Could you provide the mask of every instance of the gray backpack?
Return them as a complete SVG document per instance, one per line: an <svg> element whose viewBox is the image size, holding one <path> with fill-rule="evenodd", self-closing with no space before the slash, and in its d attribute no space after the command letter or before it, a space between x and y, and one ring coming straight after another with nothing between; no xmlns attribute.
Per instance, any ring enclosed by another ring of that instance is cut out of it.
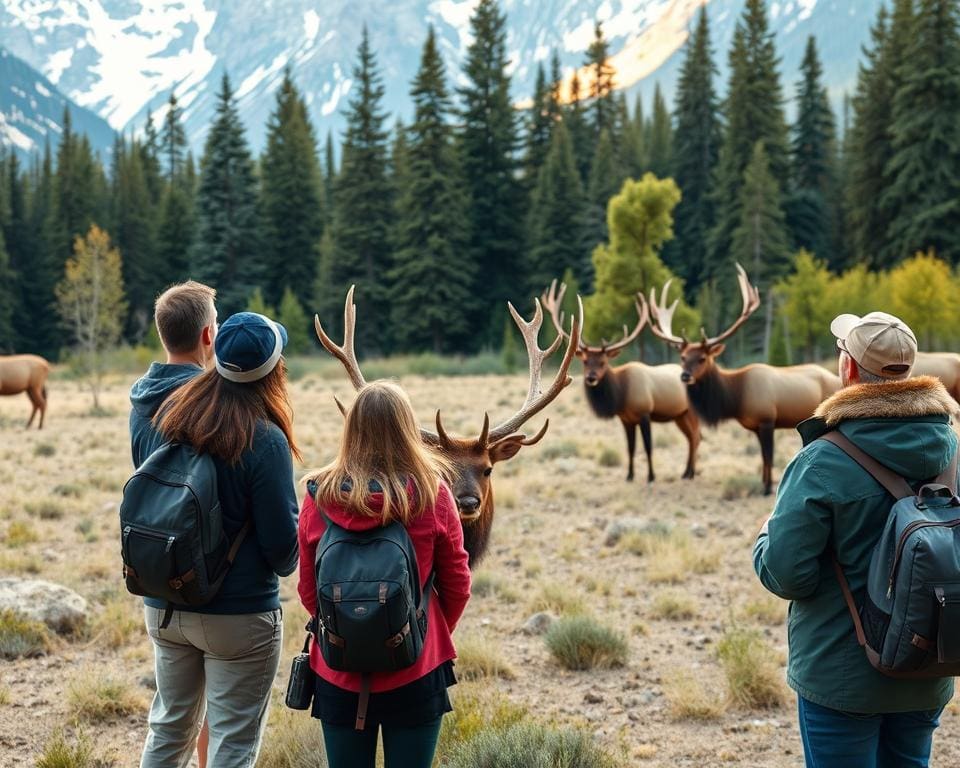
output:
<svg viewBox="0 0 960 768"><path fill-rule="evenodd" d="M939 477L914 491L906 480L879 463L835 430L821 437L842 450L880 483L895 499L881 537L871 557L865 598L859 611L837 558L833 554L833 565L854 624L858 640L873 667L885 675L900 678L940 678L960 675L960 499L957 495L957 454Z"/></svg>

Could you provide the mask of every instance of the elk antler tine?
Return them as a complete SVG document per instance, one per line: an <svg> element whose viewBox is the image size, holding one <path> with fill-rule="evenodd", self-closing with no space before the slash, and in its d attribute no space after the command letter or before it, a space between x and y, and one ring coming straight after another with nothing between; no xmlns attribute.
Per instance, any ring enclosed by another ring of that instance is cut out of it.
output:
<svg viewBox="0 0 960 768"><path fill-rule="evenodd" d="M341 414L345 418L347 415L347 410L340 399L334 394L334 399L337 406Z"/></svg>
<svg viewBox="0 0 960 768"><path fill-rule="evenodd" d="M485 411L483 424L480 435L477 442L480 447L484 448L488 445L489 429L489 415Z"/></svg>
<svg viewBox="0 0 960 768"><path fill-rule="evenodd" d="M449 438L442 424L441 413L439 409L438 409L435 416L435 420L437 431L438 440L441 445L448 444L449 442Z"/></svg>
<svg viewBox="0 0 960 768"><path fill-rule="evenodd" d="M545 435L549 426L549 419L547 419L539 431L531 438L525 438L521 440L521 445L530 446L539 442Z"/></svg>

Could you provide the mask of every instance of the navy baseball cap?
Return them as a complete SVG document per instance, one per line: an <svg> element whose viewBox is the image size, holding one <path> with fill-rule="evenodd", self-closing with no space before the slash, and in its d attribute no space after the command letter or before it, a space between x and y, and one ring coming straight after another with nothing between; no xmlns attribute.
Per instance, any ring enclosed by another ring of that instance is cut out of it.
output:
<svg viewBox="0 0 960 768"><path fill-rule="evenodd" d="M215 341L215 368L222 377L232 382L247 383L259 380L269 374L276 366L288 341L286 329L280 324L261 314L250 312L241 312L230 316L219 328Z"/></svg>

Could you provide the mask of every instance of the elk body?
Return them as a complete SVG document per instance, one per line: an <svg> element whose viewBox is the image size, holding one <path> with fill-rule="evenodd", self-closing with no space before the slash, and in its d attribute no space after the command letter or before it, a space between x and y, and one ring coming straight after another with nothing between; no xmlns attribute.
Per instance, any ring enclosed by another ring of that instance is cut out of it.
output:
<svg viewBox="0 0 960 768"><path fill-rule="evenodd" d="M929 375L939 378L952 397L960 403L960 355L953 353L927 353L917 352L912 372L912 376Z"/></svg>
<svg viewBox="0 0 960 768"><path fill-rule="evenodd" d="M39 411L38 429L42 429L47 405L47 393L46 382L50 366L46 360L35 355L0 356L0 395L15 395L26 392L32 405L31 415L26 425L28 429Z"/></svg>
<svg viewBox="0 0 960 768"><path fill-rule="evenodd" d="M543 438L549 426L548 420L532 438L518 432L525 422L545 408L572 380L567 372L579 341L582 322L582 305L579 310L579 316L572 321L568 344L556 375L545 392L541 387L543 362L557 350L564 339L560 336L546 349L539 349L538 338L544 315L538 300L534 319L527 323L508 302L509 310L525 341L529 362L528 392L523 405L508 419L492 427L486 413L479 436L472 438L451 436L444 430L440 412L435 413L436 431L420 428L423 439L446 459L451 468L451 477L447 478L456 501L471 569L481 561L488 547L494 516L494 495L491 476L495 464L511 459L525 446L533 445ZM359 390L366 384L355 355L354 338L356 312L352 286L346 297L344 313L344 343L339 347L325 333L319 320L315 316L315 328L321 343L344 367L355 389Z"/></svg>
<svg viewBox="0 0 960 768"><path fill-rule="evenodd" d="M652 456L651 422L675 422L688 441L688 457L683 479L694 478L697 449L700 441L699 419L688 403L686 387L681 380L682 367L675 364L651 366L638 362L630 362L614 367L609 363L640 334L649 317L646 303L637 305L639 321L631 333L625 327L622 339L611 344L589 345L581 337L576 354L583 364L585 397L593 413L602 419L619 418L625 430L628 454L628 481L633 481L637 429L639 425L647 461L649 483L655 479ZM552 318L559 335L565 335L560 307L567 287L554 281L542 299Z"/></svg>
<svg viewBox="0 0 960 768"><path fill-rule="evenodd" d="M716 361L725 349L723 341L731 336L761 304L756 286L751 286L743 269L737 265L743 308L737 320L719 336L709 337L702 330L702 342L692 342L672 332L672 317L678 302L666 307L667 283L657 303L655 292L651 290L650 307L657 326L651 326L653 333L679 350L681 359L681 379L686 384L690 403L705 423L714 427L723 420L734 419L758 436L763 463L762 478L765 495L772 493L772 466L774 451L774 433L776 429L794 427L813 414L820 402L840 388L840 378L817 365L779 367L762 364L754 364L731 370L721 368Z"/></svg>

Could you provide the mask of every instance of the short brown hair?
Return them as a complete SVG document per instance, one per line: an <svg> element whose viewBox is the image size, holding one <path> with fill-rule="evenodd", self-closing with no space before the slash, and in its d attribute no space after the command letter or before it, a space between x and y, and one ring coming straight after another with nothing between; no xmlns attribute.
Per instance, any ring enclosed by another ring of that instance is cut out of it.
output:
<svg viewBox="0 0 960 768"><path fill-rule="evenodd" d="M213 305L216 295L215 289L192 280L168 287L157 299L155 305L155 321L161 341L168 351L181 354L190 352L197 347L202 332L212 321Z"/></svg>

